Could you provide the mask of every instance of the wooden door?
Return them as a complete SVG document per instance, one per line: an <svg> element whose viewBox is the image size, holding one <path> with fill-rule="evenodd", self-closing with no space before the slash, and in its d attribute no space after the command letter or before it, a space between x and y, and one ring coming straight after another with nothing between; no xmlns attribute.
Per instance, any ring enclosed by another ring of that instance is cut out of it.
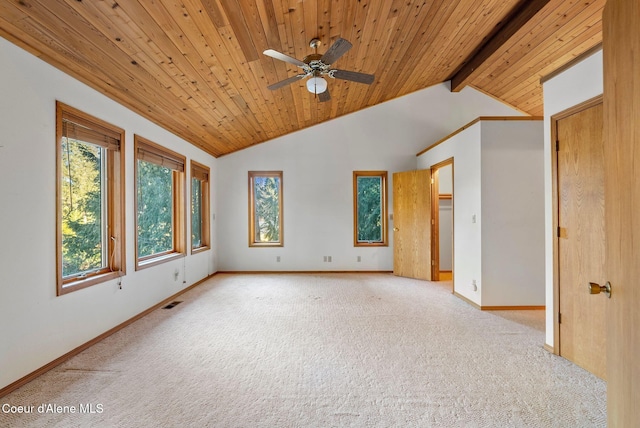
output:
<svg viewBox="0 0 640 428"><path fill-rule="evenodd" d="M603 118L602 103L600 99L596 104L556 121L557 155L558 212L559 236L558 240L559 286L559 310L560 314L559 335L559 354L603 379L606 375L606 299L588 294L589 281L600 281L604 274L605 241L604 228L604 191L603 138L602 134Z"/></svg>
<svg viewBox="0 0 640 428"><path fill-rule="evenodd" d="M640 210L640 94L640 3L636 0L607 0L603 17L604 91L605 190L606 260L606 275L593 282L610 281L613 290L608 303L607 320L607 410L609 427L640 427L640 360Z"/></svg>
<svg viewBox="0 0 640 428"><path fill-rule="evenodd" d="M419 170L397 173L393 173L394 247L394 275L427 280L431 280L431 242L430 238L431 224L431 175L429 170Z"/></svg>

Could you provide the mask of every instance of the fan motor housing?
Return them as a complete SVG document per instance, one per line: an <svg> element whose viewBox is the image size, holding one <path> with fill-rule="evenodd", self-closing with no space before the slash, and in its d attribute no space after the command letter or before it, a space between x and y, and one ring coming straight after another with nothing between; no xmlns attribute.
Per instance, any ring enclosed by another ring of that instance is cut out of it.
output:
<svg viewBox="0 0 640 428"><path fill-rule="evenodd" d="M329 65L325 64L321 61L322 55L316 53L305 56L303 61L308 67L311 72L315 75L321 73L327 73L329 70Z"/></svg>
<svg viewBox="0 0 640 428"><path fill-rule="evenodd" d="M314 54L310 54L305 57L304 56L303 62L309 65L311 65L311 62L314 61L320 61L320 60L322 57L322 55L315 53Z"/></svg>

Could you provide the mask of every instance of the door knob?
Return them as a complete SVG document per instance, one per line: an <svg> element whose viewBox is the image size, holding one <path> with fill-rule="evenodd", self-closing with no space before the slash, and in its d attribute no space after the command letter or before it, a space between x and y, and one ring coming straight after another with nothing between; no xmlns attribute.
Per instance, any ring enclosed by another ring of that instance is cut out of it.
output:
<svg viewBox="0 0 640 428"><path fill-rule="evenodd" d="M399 228L395 227L393 229L394 233L395 232L399 231Z"/></svg>
<svg viewBox="0 0 640 428"><path fill-rule="evenodd" d="M608 298L611 298L611 284L607 280L606 285L602 286L596 283L590 282L589 285L589 293L592 294L600 294L601 292L607 295Z"/></svg>

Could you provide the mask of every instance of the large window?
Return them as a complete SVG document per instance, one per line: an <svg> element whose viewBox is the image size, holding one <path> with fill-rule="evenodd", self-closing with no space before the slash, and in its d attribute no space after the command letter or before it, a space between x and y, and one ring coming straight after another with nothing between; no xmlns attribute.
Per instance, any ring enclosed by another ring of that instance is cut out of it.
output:
<svg viewBox="0 0 640 428"><path fill-rule="evenodd" d="M183 156L157 145L141 137L135 135L136 171L136 268L138 269L183 256L185 252L185 193L184 188L185 160Z"/></svg>
<svg viewBox="0 0 640 428"><path fill-rule="evenodd" d="M353 171L354 201L354 246L384 246L388 245L387 236L387 171Z"/></svg>
<svg viewBox="0 0 640 428"><path fill-rule="evenodd" d="M124 134L123 130L57 101L56 105L57 135L56 142L57 164L57 292L60 295L114 278L125 273L124 214L124 152L123 148Z"/></svg>
<svg viewBox="0 0 640 428"><path fill-rule="evenodd" d="M210 230L209 223L209 186L210 168L191 160L191 251L194 253L209 249Z"/></svg>
<svg viewBox="0 0 640 428"><path fill-rule="evenodd" d="M249 171L249 246L283 246L283 220L282 175L282 171Z"/></svg>

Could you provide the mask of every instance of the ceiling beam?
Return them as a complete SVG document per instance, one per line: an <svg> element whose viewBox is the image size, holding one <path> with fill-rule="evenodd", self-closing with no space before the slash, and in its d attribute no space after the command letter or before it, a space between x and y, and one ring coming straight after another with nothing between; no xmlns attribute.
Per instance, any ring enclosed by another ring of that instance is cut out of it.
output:
<svg viewBox="0 0 640 428"><path fill-rule="evenodd" d="M476 51L472 56L465 61L464 65L453 74L450 78L452 92L459 92L468 84L474 72L477 70L515 34L544 7L551 0L523 0L511 15L503 26L481 46Z"/></svg>

